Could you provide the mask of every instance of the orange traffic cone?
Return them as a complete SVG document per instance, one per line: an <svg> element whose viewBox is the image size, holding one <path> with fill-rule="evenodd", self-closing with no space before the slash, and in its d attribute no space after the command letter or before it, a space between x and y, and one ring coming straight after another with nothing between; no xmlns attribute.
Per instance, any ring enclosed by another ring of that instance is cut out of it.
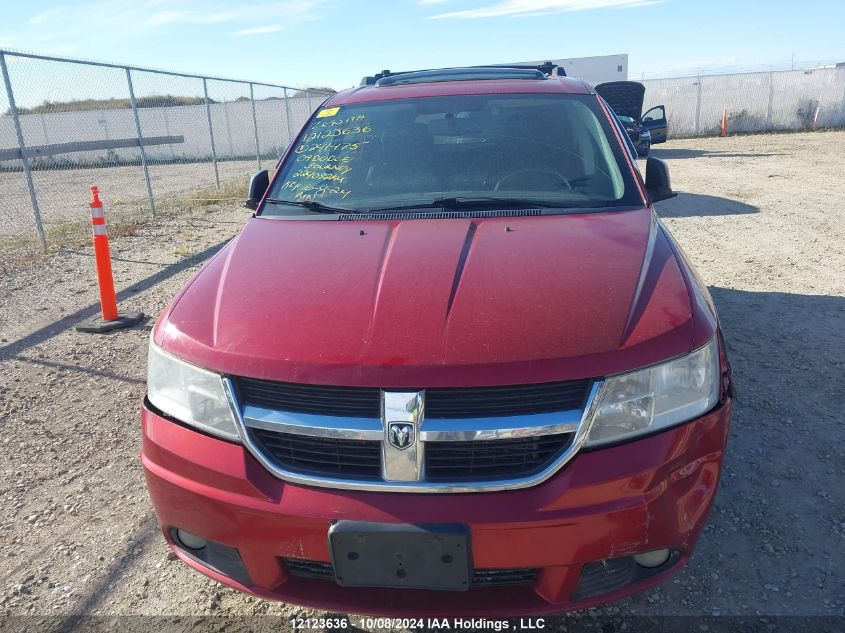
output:
<svg viewBox="0 0 845 633"><path fill-rule="evenodd" d="M721 137L727 137L727 125L728 127L727 118L727 109L723 109L723 113L721 121Z"/></svg>
<svg viewBox="0 0 845 633"><path fill-rule="evenodd" d="M118 313L110 255L110 250L103 205L99 197L99 191L97 186L91 186L92 199L89 205L91 214L94 252L100 300L101 315L76 326L77 331L92 333L101 333L116 329L129 327L143 320L143 313Z"/></svg>

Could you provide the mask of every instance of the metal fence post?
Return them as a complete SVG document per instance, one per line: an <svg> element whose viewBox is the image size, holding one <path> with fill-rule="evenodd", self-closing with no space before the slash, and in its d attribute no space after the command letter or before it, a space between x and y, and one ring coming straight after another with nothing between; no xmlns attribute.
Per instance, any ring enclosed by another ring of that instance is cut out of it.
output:
<svg viewBox="0 0 845 633"><path fill-rule="evenodd" d="M167 108L163 108L163 116L165 127L166 133L169 137L172 135ZM173 144L169 144L168 146L171 156L171 160L175 161L176 157L175 150Z"/></svg>
<svg viewBox="0 0 845 633"><path fill-rule="evenodd" d="M290 144L293 140L292 135L292 131L290 111L289 102L288 89L283 87L284 101L285 107L287 128L288 134L288 141L286 146Z"/></svg>
<svg viewBox="0 0 845 633"><path fill-rule="evenodd" d="M230 119L228 111L228 104L229 102L224 99L222 103L223 113L226 127L228 147L229 149L229 156L234 158L235 152L232 137Z"/></svg>
<svg viewBox="0 0 845 633"><path fill-rule="evenodd" d="M27 184L35 223L40 239L43 251L47 253L47 242L30 168L26 147L9 75L4 52L0 51L0 65L7 94L10 112L14 123L23 170Z"/></svg>
<svg viewBox="0 0 845 633"><path fill-rule="evenodd" d="M207 79L203 78L204 99L205 101L206 109L209 131L213 163L217 190L220 191L220 181L217 160L216 150L213 131L212 121L207 86Z"/></svg>
<svg viewBox="0 0 845 633"><path fill-rule="evenodd" d="M126 74L131 106L135 124L137 138L140 149L140 156L148 195L148 199L152 216L154 217L156 212L154 199L149 172L145 148L143 140L137 105L135 98L130 68L126 67Z"/></svg>
<svg viewBox="0 0 845 633"><path fill-rule="evenodd" d="M40 114L40 120L43 134L44 138L44 144L50 144L50 140L44 114L42 111Z"/></svg>
<svg viewBox="0 0 845 633"><path fill-rule="evenodd" d="M259 171L261 170L261 156L258 131L257 126L257 121L253 85L252 83L249 84L250 90L250 100L252 112L252 117L254 129L255 145L257 162Z"/></svg>
<svg viewBox="0 0 845 633"><path fill-rule="evenodd" d="M842 103L842 118L841 123L844 128L845 128L845 89L843 90ZM845 73L845 68L844 68L840 70L844 73ZM838 73L840 69L837 69L837 73Z"/></svg>
<svg viewBox="0 0 845 633"><path fill-rule="evenodd" d="M700 132L700 113L701 109L702 87L702 77L700 72L697 79L697 93L695 113L694 131L697 136Z"/></svg>
<svg viewBox="0 0 845 633"><path fill-rule="evenodd" d="M766 125L767 130L771 130L773 126L772 125L773 108L774 90L773 84L774 82L774 77L773 72L770 71L769 75L768 98L767 106Z"/></svg>

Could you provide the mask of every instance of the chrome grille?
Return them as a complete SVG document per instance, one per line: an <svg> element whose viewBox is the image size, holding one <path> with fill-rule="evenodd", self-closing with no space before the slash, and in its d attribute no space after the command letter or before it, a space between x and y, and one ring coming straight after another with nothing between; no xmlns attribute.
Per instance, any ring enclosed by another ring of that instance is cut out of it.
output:
<svg viewBox="0 0 845 633"><path fill-rule="evenodd" d="M521 568L517 569L487 569L475 570L473 574L472 583L475 586L503 586L526 585L533 583L536 578L538 570L535 568Z"/></svg>
<svg viewBox="0 0 845 633"><path fill-rule="evenodd" d="M591 382L585 379L576 381L509 386L426 389L426 417L432 419L446 419L529 415L582 408Z"/></svg>
<svg viewBox="0 0 845 633"><path fill-rule="evenodd" d="M567 447L573 438L573 434L557 434L523 438L482 441L427 442L425 452L425 469L427 481L451 481L464 479L485 480L530 475L544 468L561 452Z"/></svg>
<svg viewBox="0 0 845 633"><path fill-rule="evenodd" d="M528 415L582 408L590 387L590 380L520 385L460 388L426 388L426 418L447 419ZM240 377L235 379L241 401L245 404L292 412L319 415L378 418L380 414L380 388L329 386L287 383Z"/></svg>
<svg viewBox="0 0 845 633"><path fill-rule="evenodd" d="M379 388L365 388L309 385L269 381L249 378L236 378L238 389L242 403L286 411L313 414L355 417L378 417L380 393Z"/></svg>
<svg viewBox="0 0 845 633"><path fill-rule="evenodd" d="M253 429L249 431L256 441L273 460L288 469L306 474L329 476L361 477L377 479L380 475L380 461L381 445L378 441L343 440L269 431L261 429Z"/></svg>
<svg viewBox="0 0 845 633"><path fill-rule="evenodd" d="M526 585L533 583L536 578L538 569L534 568L519 568L515 569L477 569L472 572L472 586L487 587ZM335 580L334 568L330 562L324 562L291 558L284 558L283 561L288 572L292 575L297 577L328 580Z"/></svg>
<svg viewBox="0 0 845 633"><path fill-rule="evenodd" d="M287 570L291 575L299 577L326 579L335 579L335 573L331 563L300 559L288 558L284 558L283 561Z"/></svg>
<svg viewBox="0 0 845 633"><path fill-rule="evenodd" d="M515 386L409 390L300 385L247 378L224 378L224 384L246 448L276 477L294 483L342 489L403 492L474 492L523 488L545 481L574 456L584 440L588 420L595 405L602 380L588 380Z"/></svg>

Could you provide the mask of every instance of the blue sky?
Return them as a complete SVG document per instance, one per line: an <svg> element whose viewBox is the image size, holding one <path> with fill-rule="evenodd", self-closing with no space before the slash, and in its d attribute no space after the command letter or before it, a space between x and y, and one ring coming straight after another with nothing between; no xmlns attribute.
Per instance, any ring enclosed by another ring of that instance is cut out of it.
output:
<svg viewBox="0 0 845 633"><path fill-rule="evenodd" d="M796 60L845 60L845 4L842 0L733 2L725 0L277 0L81 0L38 1L0 3L0 47L294 85L329 85L339 89L357 83L361 76L384 68L406 69L623 53L628 53L631 78L661 72L677 74L701 68L747 67L768 64L787 65L794 53Z"/></svg>

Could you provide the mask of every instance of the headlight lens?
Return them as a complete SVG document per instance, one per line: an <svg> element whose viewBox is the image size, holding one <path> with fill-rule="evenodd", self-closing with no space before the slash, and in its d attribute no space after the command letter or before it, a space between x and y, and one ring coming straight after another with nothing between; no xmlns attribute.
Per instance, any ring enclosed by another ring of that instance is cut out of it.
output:
<svg viewBox="0 0 845 633"><path fill-rule="evenodd" d="M658 430L687 421L706 412L716 404L719 396L719 356L715 337L707 345L684 357L643 370L607 379L602 389L598 406L592 420L586 445L593 446L625 439Z"/></svg>
<svg viewBox="0 0 845 633"><path fill-rule="evenodd" d="M187 363L164 352L151 341L148 356L148 399L158 409L184 423L196 427L214 435L230 440L238 440L239 436L220 375Z"/></svg>

